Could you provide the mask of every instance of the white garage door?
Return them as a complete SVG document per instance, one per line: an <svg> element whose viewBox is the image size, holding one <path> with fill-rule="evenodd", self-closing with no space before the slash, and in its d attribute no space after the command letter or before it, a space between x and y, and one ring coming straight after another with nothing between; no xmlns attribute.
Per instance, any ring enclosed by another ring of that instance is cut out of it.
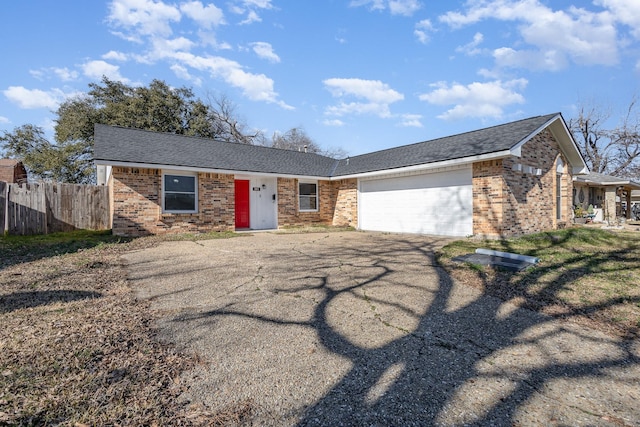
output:
<svg viewBox="0 0 640 427"><path fill-rule="evenodd" d="M472 173L470 168L434 173L382 179L360 181L359 204L359 228L365 230L455 236L466 236L472 234Z"/></svg>

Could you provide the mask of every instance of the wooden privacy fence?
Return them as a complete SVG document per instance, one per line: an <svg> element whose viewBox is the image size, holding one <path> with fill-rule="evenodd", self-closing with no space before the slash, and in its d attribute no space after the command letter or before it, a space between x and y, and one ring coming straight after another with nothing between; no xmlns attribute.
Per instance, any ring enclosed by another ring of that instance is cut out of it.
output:
<svg viewBox="0 0 640 427"><path fill-rule="evenodd" d="M110 228L108 187L104 186L52 183L10 184L0 180L0 231L14 235L46 234L80 229L101 230Z"/></svg>

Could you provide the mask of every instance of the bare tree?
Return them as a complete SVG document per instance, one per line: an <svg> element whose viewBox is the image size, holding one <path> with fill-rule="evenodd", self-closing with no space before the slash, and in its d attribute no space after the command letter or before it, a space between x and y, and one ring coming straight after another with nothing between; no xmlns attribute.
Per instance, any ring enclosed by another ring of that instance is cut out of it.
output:
<svg viewBox="0 0 640 427"><path fill-rule="evenodd" d="M344 158L347 154L345 150L341 148L334 148L324 149L311 138L302 127L294 127L284 133L274 133L271 140L270 146L276 148L314 153L334 158Z"/></svg>
<svg viewBox="0 0 640 427"><path fill-rule="evenodd" d="M208 95L208 105L211 117L209 121L214 129L212 133L214 134L216 139L228 142L233 142L251 144L261 143L265 138L260 130L249 131L246 124L240 119L236 112L236 106L225 94L219 95Z"/></svg>
<svg viewBox="0 0 640 427"><path fill-rule="evenodd" d="M581 106L577 117L569 120L569 127L589 167L592 172L608 174L621 177L640 178L640 116L637 105L637 99L634 97L628 106L618 125L612 129L607 128L607 123L611 118L611 112L600 106Z"/></svg>

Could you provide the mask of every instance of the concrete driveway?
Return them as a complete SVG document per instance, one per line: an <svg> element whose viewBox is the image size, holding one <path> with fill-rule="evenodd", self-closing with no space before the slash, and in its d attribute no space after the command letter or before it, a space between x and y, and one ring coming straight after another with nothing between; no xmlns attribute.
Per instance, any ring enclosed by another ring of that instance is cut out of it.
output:
<svg viewBox="0 0 640 427"><path fill-rule="evenodd" d="M140 297L151 299L153 308L161 312L160 330L162 337L201 357L203 364L181 378L188 389L182 398L194 403L201 402L213 412L251 406L251 416L243 422L255 425L444 425L640 425L640 342L616 339L595 331L550 319L482 294L475 289L452 282L445 272L435 265L433 252L447 241L431 237L350 232L318 234L285 234L263 233L233 239L169 243L126 255L131 280Z"/></svg>

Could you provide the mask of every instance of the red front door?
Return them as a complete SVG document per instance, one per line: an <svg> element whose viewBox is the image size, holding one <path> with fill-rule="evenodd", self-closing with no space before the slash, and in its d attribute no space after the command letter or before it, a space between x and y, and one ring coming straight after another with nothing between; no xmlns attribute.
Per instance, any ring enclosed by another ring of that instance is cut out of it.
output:
<svg viewBox="0 0 640 427"><path fill-rule="evenodd" d="M249 202L250 180L235 180L235 226L237 229L242 228L250 228L250 209Z"/></svg>

